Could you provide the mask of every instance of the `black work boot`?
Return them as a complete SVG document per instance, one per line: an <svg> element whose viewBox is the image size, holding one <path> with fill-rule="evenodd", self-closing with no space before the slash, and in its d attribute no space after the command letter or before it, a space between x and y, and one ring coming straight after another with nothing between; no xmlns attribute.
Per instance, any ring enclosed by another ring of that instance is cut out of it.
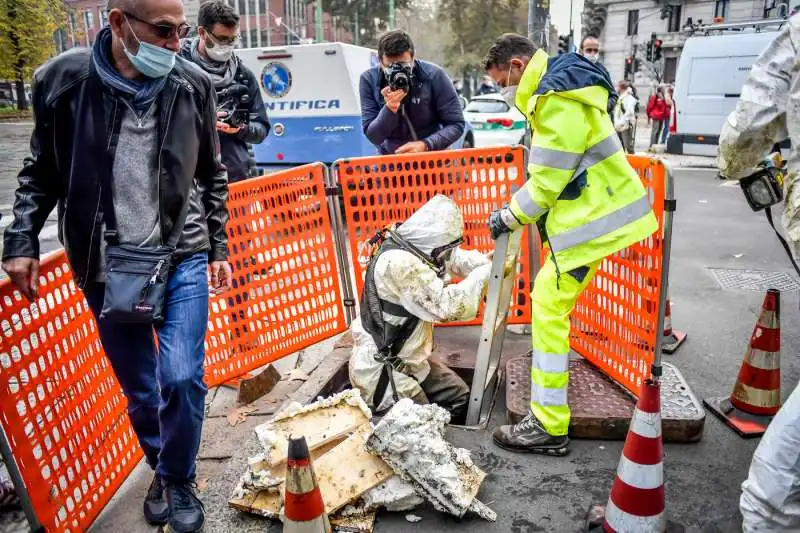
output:
<svg viewBox="0 0 800 533"><path fill-rule="evenodd" d="M157 472L154 476L146 495L143 506L143 510L146 521L153 525L162 525L166 524L169 514L168 506L164 497L164 487L160 476Z"/></svg>
<svg viewBox="0 0 800 533"><path fill-rule="evenodd" d="M531 412L526 417L516 425L499 426L493 433L493 441L502 448L514 452L533 453L557 456L563 456L567 454L569 440L567 436L553 436L548 434L541 423Z"/></svg>
<svg viewBox="0 0 800 533"><path fill-rule="evenodd" d="M191 484L187 482L182 484L168 484L166 488L166 498L169 509L169 525L172 532L179 533L192 533L201 531L204 523L204 507L202 503L196 495Z"/></svg>

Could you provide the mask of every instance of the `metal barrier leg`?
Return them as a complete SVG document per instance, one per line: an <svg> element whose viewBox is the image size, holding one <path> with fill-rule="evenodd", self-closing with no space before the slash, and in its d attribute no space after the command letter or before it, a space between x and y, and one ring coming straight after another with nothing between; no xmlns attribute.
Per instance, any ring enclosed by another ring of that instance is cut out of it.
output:
<svg viewBox="0 0 800 533"><path fill-rule="evenodd" d="M328 194L328 202L333 228L333 235L339 268L343 295L345 302L345 312L348 325L356 318L356 299L350 277L350 266L347 248L347 235L340 204L341 194ZM326 169L325 175L329 190L339 190L339 182L336 170Z"/></svg>
<svg viewBox="0 0 800 533"><path fill-rule="evenodd" d="M471 388L466 422L466 426L475 426L480 423L485 392L497 372L502 354L502 348L506 324L506 318L512 295L516 272L510 273L508 277L504 277L505 264L508 255L518 256L521 241L522 231L517 231L510 235L503 235L497 239L487 293L487 298L476 359L475 370Z"/></svg>
<svg viewBox="0 0 800 533"><path fill-rule="evenodd" d="M13 456L11 448L6 436L4 429L0 425L0 453L6 466L19 498L32 532L37 533L44 532L45 530L34 510L31 500L15 460Z"/></svg>

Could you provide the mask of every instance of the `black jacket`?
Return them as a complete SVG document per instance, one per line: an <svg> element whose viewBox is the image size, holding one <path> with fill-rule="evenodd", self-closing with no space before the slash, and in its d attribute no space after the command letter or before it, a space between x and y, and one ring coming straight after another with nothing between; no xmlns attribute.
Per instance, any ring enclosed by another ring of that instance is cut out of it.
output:
<svg viewBox="0 0 800 533"><path fill-rule="evenodd" d="M248 144L260 144L267 136L270 130L270 125L257 78L252 71L239 60L234 82L248 87L250 118L250 123L242 128L239 132L233 135L223 133L219 133L222 157L222 161L228 172L229 179L231 183L248 178L251 164L251 158L248 151ZM191 62L191 54L192 40L187 40L182 45L180 55Z"/></svg>
<svg viewBox="0 0 800 533"><path fill-rule="evenodd" d="M466 125L461 103L453 85L446 72L435 64L416 59L411 91L402 104L419 140L425 142L429 150L444 150L459 140L465 129ZM386 107L381 91L388 83L381 67L377 66L363 72L360 81L360 92L362 112L362 127L367 138L384 154L392 154L402 145L413 140L411 131L400 112L394 113Z"/></svg>
<svg viewBox="0 0 800 533"><path fill-rule="evenodd" d="M87 83L91 76L99 78L93 67L90 49L75 49L59 56L39 68L34 75L32 98L35 126L31 141L31 155L25 159L14 203L14 221L5 231L3 259L18 257L39 257L39 234L50 212L57 204L59 213L59 235L66 249L76 282L81 286L94 277L101 238L100 176L113 170L96 155L97 147L107 146L112 160L123 113L118 112L123 103L109 93L101 99L93 98L95 83ZM216 126L215 93L210 79L196 66L179 58L159 98L159 117L160 219L163 235L169 235L181 211L189 200L193 187L197 187L209 231L182 235L178 256L209 249L210 261L227 259L227 175L221 161ZM105 104L107 136L98 140L91 110L97 104Z"/></svg>

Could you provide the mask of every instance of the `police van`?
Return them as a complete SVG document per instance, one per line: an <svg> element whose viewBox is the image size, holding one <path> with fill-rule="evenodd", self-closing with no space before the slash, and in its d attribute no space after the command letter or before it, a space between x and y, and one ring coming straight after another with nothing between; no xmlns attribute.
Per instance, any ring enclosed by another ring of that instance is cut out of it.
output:
<svg viewBox="0 0 800 533"><path fill-rule="evenodd" d="M758 22L725 24L699 27L692 30L695 35L688 38L683 48L677 73L674 94L676 106L676 132L668 138L666 152L674 154L716 156L720 134L728 116L735 108L743 87L756 60L776 36L777 31L784 20L768 20Z"/></svg>
<svg viewBox="0 0 800 533"><path fill-rule="evenodd" d="M377 52L368 48L341 43L319 43L278 47L240 49L235 51L243 63L254 72L259 81L267 113L271 123L271 131L266 140L253 148L257 166L263 169L274 169L319 161L329 164L339 159L373 155L378 153L376 148L362 132L359 85L361 73L379 64ZM457 145L462 146L464 135Z"/></svg>

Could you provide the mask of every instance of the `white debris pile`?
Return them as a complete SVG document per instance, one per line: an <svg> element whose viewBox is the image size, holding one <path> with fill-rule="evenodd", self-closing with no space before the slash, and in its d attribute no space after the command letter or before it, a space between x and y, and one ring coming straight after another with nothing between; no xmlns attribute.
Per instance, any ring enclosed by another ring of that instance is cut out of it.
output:
<svg viewBox="0 0 800 533"><path fill-rule="evenodd" d="M395 405L375 428L365 445L368 451L379 456L398 474L413 485L417 493L432 503L437 510L461 517L469 510L490 521L494 521L497 515L475 498L485 475L471 460L468 451L455 448L445 440L445 430L450 417L447 411L435 405L418 405L409 399L403 399Z"/></svg>
<svg viewBox="0 0 800 533"><path fill-rule="evenodd" d="M425 501L415 492L413 486L396 475L385 482L365 492L360 499L342 509L340 513L342 516L359 515L378 510L383 508L390 512L402 512L412 510Z"/></svg>
<svg viewBox="0 0 800 533"><path fill-rule="evenodd" d="M445 428L450 419L447 411L435 405L419 406L408 400L399 401L375 428L370 422L371 413L357 390L349 390L304 406L295 403L268 422L254 428L264 453L250 459L248 467L230 500L230 505L238 510L280 520L289 434L303 435L307 441L326 513L348 531L371 532L378 509L408 513L428 499L438 510L462 517L469 511L487 520L496 521L495 513L475 498L485 475L471 460L469 451L455 448L445 440Z"/></svg>

